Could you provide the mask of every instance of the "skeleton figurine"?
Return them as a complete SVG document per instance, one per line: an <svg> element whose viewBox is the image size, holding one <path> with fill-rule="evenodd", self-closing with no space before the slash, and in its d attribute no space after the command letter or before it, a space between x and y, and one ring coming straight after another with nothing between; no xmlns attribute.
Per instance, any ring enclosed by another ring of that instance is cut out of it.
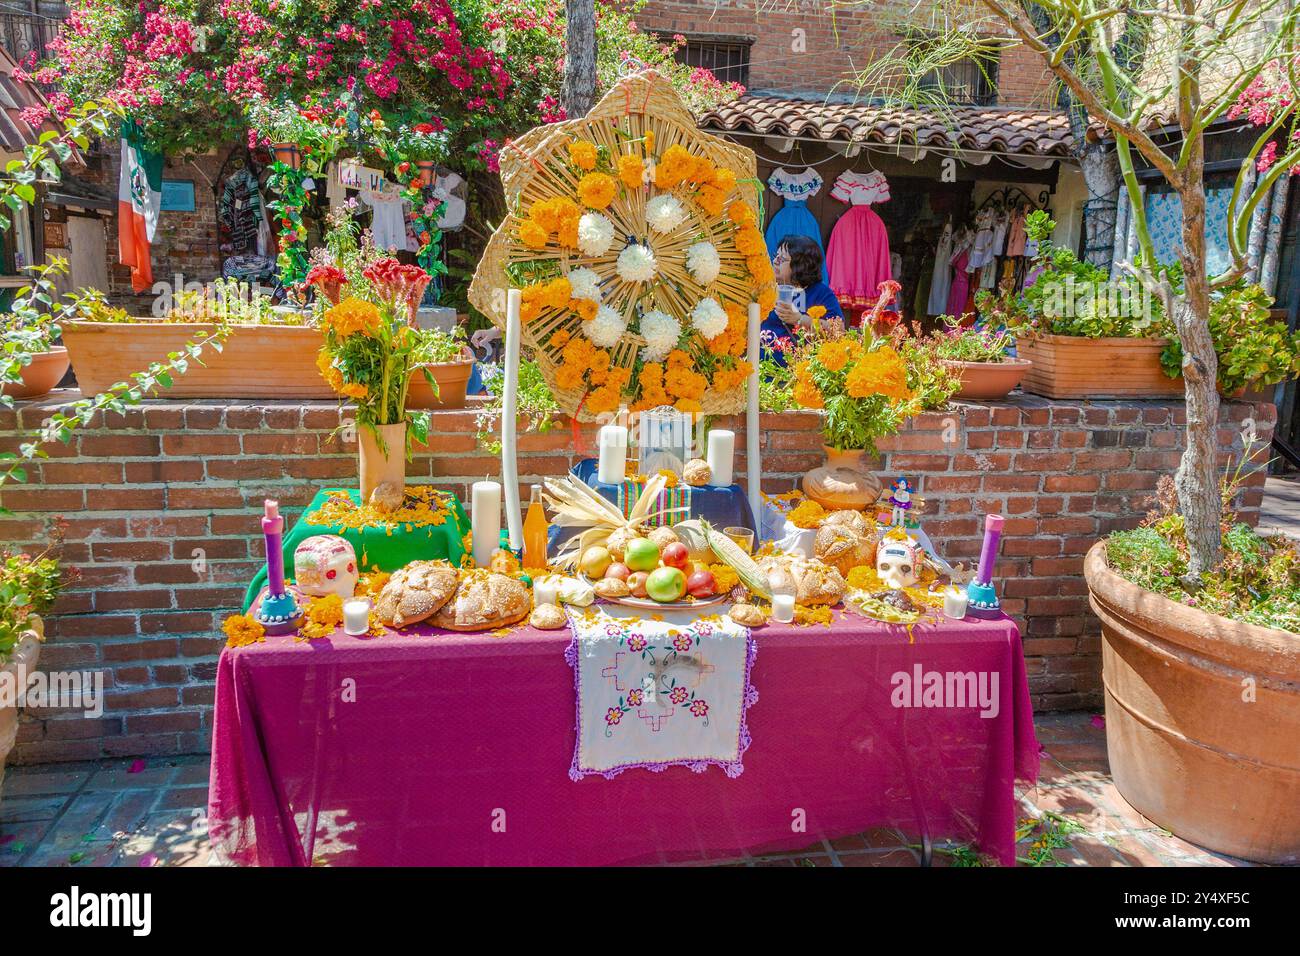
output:
<svg viewBox="0 0 1300 956"><path fill-rule="evenodd" d="M294 554L294 574L296 586L304 595L321 596L336 594L345 599L353 597L359 576L354 549L346 539L336 535L318 535L307 538L298 545Z"/></svg>
<svg viewBox="0 0 1300 956"><path fill-rule="evenodd" d="M917 542L909 537L895 537L891 535L882 539L877 547L876 568L878 577L889 589L896 590L916 586L919 579L920 564L924 557L922 550Z"/></svg>

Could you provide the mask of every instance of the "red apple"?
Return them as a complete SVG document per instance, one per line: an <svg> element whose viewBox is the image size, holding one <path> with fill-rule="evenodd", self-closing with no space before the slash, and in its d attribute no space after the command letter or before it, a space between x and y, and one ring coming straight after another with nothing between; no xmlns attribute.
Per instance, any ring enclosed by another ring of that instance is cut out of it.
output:
<svg viewBox="0 0 1300 956"><path fill-rule="evenodd" d="M680 542L671 542L662 549L661 558L663 565L685 571L690 563L690 555L687 546Z"/></svg>
<svg viewBox="0 0 1300 956"><path fill-rule="evenodd" d="M616 562L609 565L605 572L604 577L608 579L617 579L626 581L632 572L627 565L620 562Z"/></svg>
<svg viewBox="0 0 1300 956"><path fill-rule="evenodd" d="M705 570L698 570L691 574L687 580L687 593L696 598L705 598L713 596L716 592L716 581L711 571Z"/></svg>
<svg viewBox="0 0 1300 956"><path fill-rule="evenodd" d="M649 572L632 572L626 580L632 596L642 598L647 597L646 583L649 576Z"/></svg>

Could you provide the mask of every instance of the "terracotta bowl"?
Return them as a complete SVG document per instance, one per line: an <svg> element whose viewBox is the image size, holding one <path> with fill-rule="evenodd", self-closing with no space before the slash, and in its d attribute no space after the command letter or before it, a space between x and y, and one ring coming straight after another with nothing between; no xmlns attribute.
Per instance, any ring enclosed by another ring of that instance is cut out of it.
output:
<svg viewBox="0 0 1300 956"><path fill-rule="evenodd" d="M412 372L408 389L407 407L415 409L450 409L463 408L466 403L466 392L473 365L471 361L426 366L440 387L436 394L418 367Z"/></svg>
<svg viewBox="0 0 1300 956"><path fill-rule="evenodd" d="M3 385L3 393L19 399L28 399L41 397L49 393L65 375L69 367L70 360L66 349L62 346L54 346L51 351L34 354L32 363L24 368L21 373L21 382Z"/></svg>
<svg viewBox="0 0 1300 956"><path fill-rule="evenodd" d="M1018 386L1032 365L1031 361L1018 358L1008 358L996 363L970 362L943 360L942 364L958 374L961 380L961 388L953 398L964 400L989 401L1004 398L1014 388Z"/></svg>

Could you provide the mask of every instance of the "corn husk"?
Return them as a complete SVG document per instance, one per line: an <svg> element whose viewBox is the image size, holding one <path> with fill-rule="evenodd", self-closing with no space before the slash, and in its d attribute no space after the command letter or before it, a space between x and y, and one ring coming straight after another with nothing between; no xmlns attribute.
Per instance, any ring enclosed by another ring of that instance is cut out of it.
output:
<svg viewBox="0 0 1300 956"><path fill-rule="evenodd" d="M614 531L626 528L639 535L644 533L648 523L660 517L680 513L683 509L666 509L652 510L666 483L665 476L656 475L648 480L641 494L626 517L619 508L574 476L544 479L543 501L552 512L551 523L562 528L574 529L574 533L562 543L553 564L562 568L574 565L587 548L605 543Z"/></svg>
<svg viewBox="0 0 1300 956"><path fill-rule="evenodd" d="M700 519L690 519L673 525L672 530L677 534L678 538L687 548L692 561L712 561L716 556L709 545L703 530Z"/></svg>
<svg viewBox="0 0 1300 956"><path fill-rule="evenodd" d="M752 557L723 533L713 528L709 522L701 519L700 526L710 547L721 561L735 570L741 581L753 594L771 600L771 594L769 582Z"/></svg>

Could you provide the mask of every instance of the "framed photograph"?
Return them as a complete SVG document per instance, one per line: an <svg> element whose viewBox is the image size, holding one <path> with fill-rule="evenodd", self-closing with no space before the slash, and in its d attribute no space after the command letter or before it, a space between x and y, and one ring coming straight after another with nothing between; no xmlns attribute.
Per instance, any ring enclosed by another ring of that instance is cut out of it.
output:
<svg viewBox="0 0 1300 956"><path fill-rule="evenodd" d="M192 212L196 210L195 185L192 180L181 180L163 179L161 193L161 211L169 211Z"/></svg>

